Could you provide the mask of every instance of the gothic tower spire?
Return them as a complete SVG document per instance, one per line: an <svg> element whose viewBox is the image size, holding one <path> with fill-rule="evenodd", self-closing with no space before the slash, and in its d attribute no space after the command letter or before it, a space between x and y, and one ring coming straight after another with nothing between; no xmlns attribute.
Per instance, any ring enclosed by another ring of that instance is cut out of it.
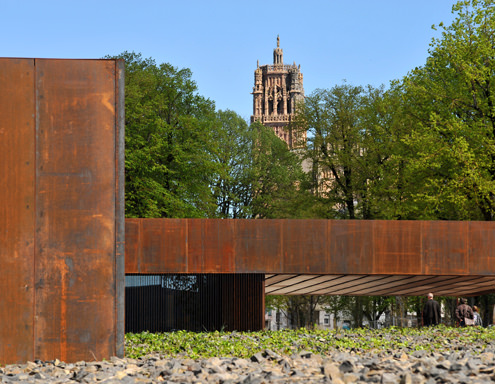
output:
<svg viewBox="0 0 495 384"><path fill-rule="evenodd" d="M276 65L283 65L283 49L280 48L280 39L278 35L277 36L277 48L274 49L274 55L273 53L274 60L273 64Z"/></svg>
<svg viewBox="0 0 495 384"><path fill-rule="evenodd" d="M258 60L255 75L253 91L253 114L251 117L251 122L259 121L264 125L273 129L277 136L286 142L291 149L297 146L306 138L297 138L295 134L289 130L289 124L293 118L297 104L304 99L303 76L300 70L300 66L283 64L283 51L280 47L280 39L277 35L277 46L273 52L273 65L264 65L260 66Z"/></svg>

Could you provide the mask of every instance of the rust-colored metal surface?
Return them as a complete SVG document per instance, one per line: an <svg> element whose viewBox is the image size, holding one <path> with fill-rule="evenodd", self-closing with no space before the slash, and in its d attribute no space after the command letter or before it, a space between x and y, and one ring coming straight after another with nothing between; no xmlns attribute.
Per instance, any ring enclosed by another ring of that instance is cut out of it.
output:
<svg viewBox="0 0 495 384"><path fill-rule="evenodd" d="M495 291L495 223L487 222L390 221L256 220L153 219L153 235L146 233L151 219L126 219L126 273L142 274L157 273L260 273L266 275L265 289L267 294L388 295L422 295L431 291L444 296L473 295ZM150 246L151 237L160 244L159 248ZM167 234L159 240L160 234Z"/></svg>
<svg viewBox="0 0 495 384"><path fill-rule="evenodd" d="M0 193L0 261L7 278L2 279L3 293L0 299L0 362L5 363L37 359L48 360L57 358L66 361L101 359L123 354L123 301L117 298L124 291L123 237L123 197L121 191L123 180L123 63L111 60L0 59L0 162L3 189Z"/></svg>
<svg viewBox="0 0 495 384"><path fill-rule="evenodd" d="M35 200L34 196L35 154L35 128L33 87L35 75L34 61L20 59L14 60L0 59L0 239L0 264L3 272L0 281L0 362L17 361L25 361L33 358L34 274L34 254Z"/></svg>

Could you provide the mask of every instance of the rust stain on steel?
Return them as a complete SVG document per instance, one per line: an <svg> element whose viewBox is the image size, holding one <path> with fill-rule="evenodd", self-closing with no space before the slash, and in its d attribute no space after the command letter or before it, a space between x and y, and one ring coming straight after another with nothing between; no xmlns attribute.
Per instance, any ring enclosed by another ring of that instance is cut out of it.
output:
<svg viewBox="0 0 495 384"><path fill-rule="evenodd" d="M122 112L117 111L123 107L123 77L119 78L117 67L123 64L112 60L0 59L0 179L4 187L0 193L0 260L4 273L0 283L3 294L0 298L0 363L21 362L34 359L49 360L56 358L67 361L102 359L123 353L123 335L117 333L123 329L123 306L116 297L123 289L123 206L117 190L122 181L123 141Z"/></svg>
<svg viewBox="0 0 495 384"><path fill-rule="evenodd" d="M127 219L128 226L126 238L126 273L252 273L275 274L389 275L495 275L495 225L489 222L390 221L310 220L261 220ZM140 233L136 235L136 227L141 228Z"/></svg>
<svg viewBox="0 0 495 384"><path fill-rule="evenodd" d="M33 236L35 219L34 193L35 109L33 95L34 73L34 60L26 59L0 59L0 231L0 263L3 272L0 281L0 345L0 362L4 363L22 361L33 359L33 312L34 252Z"/></svg>
<svg viewBox="0 0 495 384"><path fill-rule="evenodd" d="M37 199L36 232L36 288L35 357L45 360L57 358L65 361L70 360L100 359L116 353L116 306L115 243L116 177L114 172L116 157L115 117L116 97L116 65L114 61L89 60L41 60L36 61L37 119L37 157L36 177Z"/></svg>

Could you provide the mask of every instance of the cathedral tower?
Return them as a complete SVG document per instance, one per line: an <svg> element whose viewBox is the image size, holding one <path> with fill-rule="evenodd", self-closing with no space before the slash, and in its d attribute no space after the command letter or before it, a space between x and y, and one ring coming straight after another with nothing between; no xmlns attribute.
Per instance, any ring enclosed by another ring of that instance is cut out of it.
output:
<svg viewBox="0 0 495 384"><path fill-rule="evenodd" d="M277 136L286 142L291 149L296 145L295 141L296 137L287 127L294 115L295 109L297 104L304 99L303 76L300 70L300 65L296 66L295 62L291 65L284 65L283 60L283 49L280 48L280 40L277 35L277 48L274 49L273 56L273 65L267 65L259 66L259 61L254 75L253 100L253 114L251 117L251 122L259 121L264 125L273 129Z"/></svg>

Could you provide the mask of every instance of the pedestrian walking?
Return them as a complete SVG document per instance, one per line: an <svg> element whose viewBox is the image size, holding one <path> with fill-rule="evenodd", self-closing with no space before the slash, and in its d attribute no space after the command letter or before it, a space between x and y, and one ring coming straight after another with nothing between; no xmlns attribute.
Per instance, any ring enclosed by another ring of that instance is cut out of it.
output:
<svg viewBox="0 0 495 384"><path fill-rule="evenodd" d="M467 326L470 325L474 325L474 313L471 307L467 304L467 300L465 298L461 298L460 300L460 304L456 309L455 314L458 322L461 327Z"/></svg>
<svg viewBox="0 0 495 384"><path fill-rule="evenodd" d="M434 298L433 293L428 293L427 297L427 301L423 309L423 326L433 326L437 325L441 323L441 309L439 304Z"/></svg>

